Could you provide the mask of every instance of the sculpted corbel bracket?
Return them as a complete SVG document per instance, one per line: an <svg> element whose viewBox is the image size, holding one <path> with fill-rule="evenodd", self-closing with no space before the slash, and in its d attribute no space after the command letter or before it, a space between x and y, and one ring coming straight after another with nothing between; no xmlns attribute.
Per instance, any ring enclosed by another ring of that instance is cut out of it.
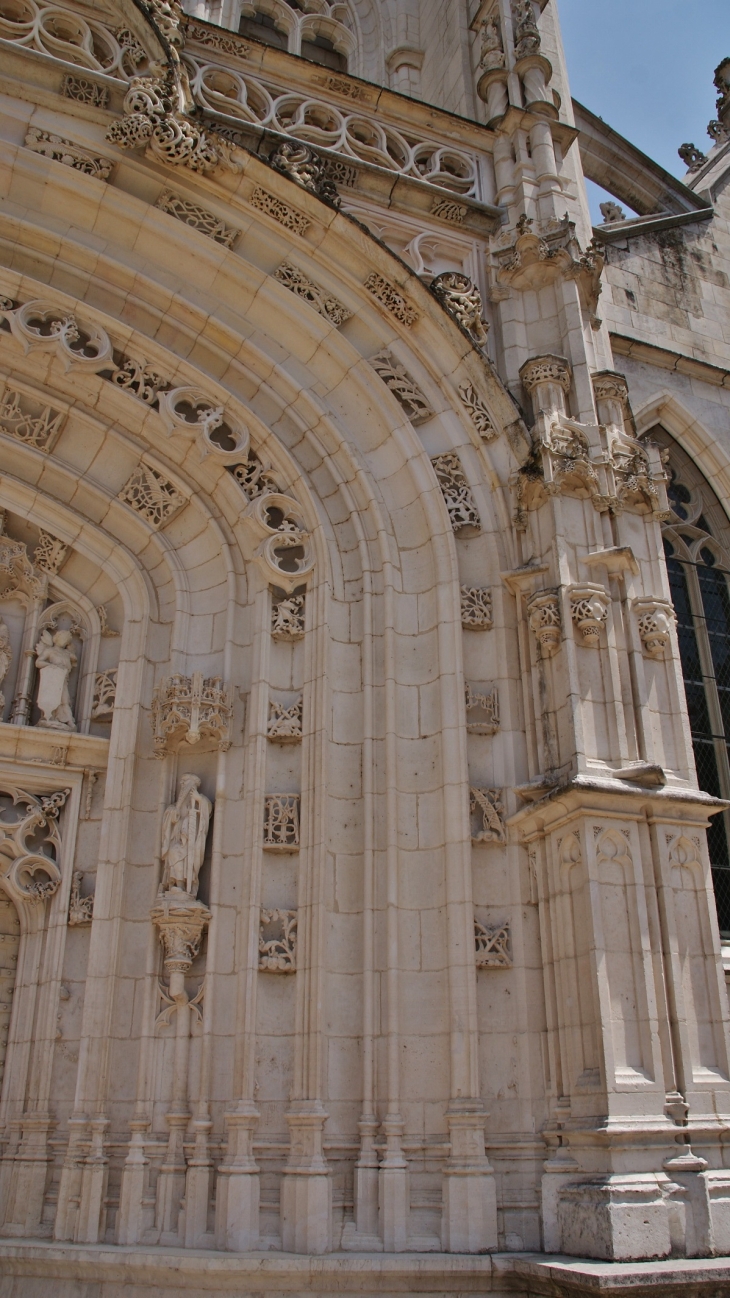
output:
<svg viewBox="0 0 730 1298"><path fill-rule="evenodd" d="M638 622L638 628L644 654L649 658L660 660L664 658L667 647L671 640L671 631L676 622L676 613L671 603L662 599L651 597L641 597L634 600L632 606Z"/></svg>
<svg viewBox="0 0 730 1298"><path fill-rule="evenodd" d="M560 647L562 632L559 598L556 591L540 591L527 601L528 622L532 631L535 636L541 657L546 658L552 657Z"/></svg>
<svg viewBox="0 0 730 1298"><path fill-rule="evenodd" d="M598 648L600 644L600 634L607 621L611 598L602 586L593 584L571 586L568 590L572 619L580 633L584 647L591 648Z"/></svg>

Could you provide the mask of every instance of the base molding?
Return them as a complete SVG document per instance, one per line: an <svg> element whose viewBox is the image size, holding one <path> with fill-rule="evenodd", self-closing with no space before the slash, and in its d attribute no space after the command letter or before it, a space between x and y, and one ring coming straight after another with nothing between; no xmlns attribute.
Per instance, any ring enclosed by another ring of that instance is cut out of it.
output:
<svg viewBox="0 0 730 1298"><path fill-rule="evenodd" d="M38 1281L52 1281L54 1298L84 1298L91 1283L96 1298L168 1298L189 1293L196 1298L207 1292L245 1298L252 1294L400 1294L436 1295L471 1294L524 1294L526 1298L578 1298L582 1294L606 1297L627 1293L632 1298L704 1298L730 1291L730 1258L668 1259L658 1262L628 1263L595 1262L558 1255L511 1253L480 1255L429 1253L374 1254L340 1253L316 1257L277 1253L230 1254L208 1250L48 1243L41 1241L0 1241L0 1273L12 1298L31 1298L39 1292Z"/></svg>

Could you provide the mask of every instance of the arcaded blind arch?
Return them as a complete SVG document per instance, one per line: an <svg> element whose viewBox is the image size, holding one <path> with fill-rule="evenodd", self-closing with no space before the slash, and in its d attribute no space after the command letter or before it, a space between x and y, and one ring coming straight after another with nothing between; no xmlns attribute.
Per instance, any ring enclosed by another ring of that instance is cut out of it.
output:
<svg viewBox="0 0 730 1298"><path fill-rule="evenodd" d="M651 430L647 436L667 449L670 480L667 491L673 516L664 527L664 546L672 600L677 616L677 630L699 788L717 797L730 798L730 572L730 524L712 488L699 469L660 424ZM712 818L707 832L720 931L722 938L730 940L730 814L726 811Z"/></svg>

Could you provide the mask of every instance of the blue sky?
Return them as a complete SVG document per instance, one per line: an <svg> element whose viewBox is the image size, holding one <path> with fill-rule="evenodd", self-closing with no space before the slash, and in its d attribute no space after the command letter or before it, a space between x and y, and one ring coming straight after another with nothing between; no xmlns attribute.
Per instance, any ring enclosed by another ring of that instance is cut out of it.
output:
<svg viewBox="0 0 730 1298"><path fill-rule="evenodd" d="M573 96L667 169L682 178L686 170L677 155L678 146L689 141L706 153L711 145L705 126L715 115L714 67L730 52L730 0L557 0ZM589 184L593 220L602 220L597 205L602 193Z"/></svg>

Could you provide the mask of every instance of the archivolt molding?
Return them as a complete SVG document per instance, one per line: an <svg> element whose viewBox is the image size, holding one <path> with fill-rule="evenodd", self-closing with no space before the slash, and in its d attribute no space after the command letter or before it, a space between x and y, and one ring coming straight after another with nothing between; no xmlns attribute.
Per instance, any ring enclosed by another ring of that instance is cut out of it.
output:
<svg viewBox="0 0 730 1298"><path fill-rule="evenodd" d="M634 409L637 436L640 440L657 424L661 424L696 464L713 487L715 493L730 518L730 458L721 439L710 433L703 423L673 394L665 390L656 394Z"/></svg>

